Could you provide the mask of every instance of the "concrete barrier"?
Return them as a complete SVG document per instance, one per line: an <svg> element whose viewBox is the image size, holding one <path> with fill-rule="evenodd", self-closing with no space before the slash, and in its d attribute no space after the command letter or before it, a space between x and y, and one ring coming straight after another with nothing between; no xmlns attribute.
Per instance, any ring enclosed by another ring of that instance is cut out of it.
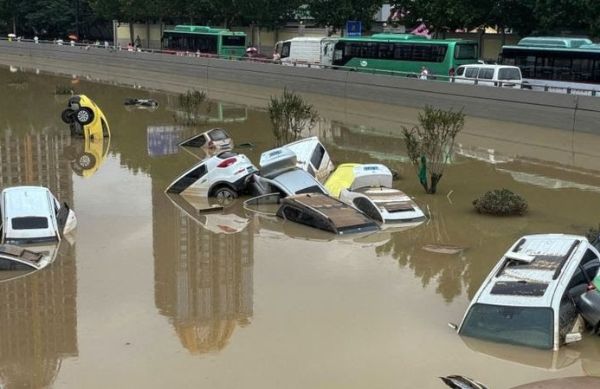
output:
<svg viewBox="0 0 600 389"><path fill-rule="evenodd" d="M209 88L211 83L222 81L279 89L286 87L294 91L390 104L412 108L420 108L427 104L444 108L463 109L467 115L482 118L600 134L600 97L580 96L523 90L457 84L396 76L337 70L282 66L276 64L141 52L118 51L92 47L88 48L17 42L0 41L0 62L8 65L15 61L35 63L46 62L73 67L84 73L88 67L104 70L107 76L117 73L121 79L131 77L132 84L141 72L157 79L188 79L191 87Z"/></svg>

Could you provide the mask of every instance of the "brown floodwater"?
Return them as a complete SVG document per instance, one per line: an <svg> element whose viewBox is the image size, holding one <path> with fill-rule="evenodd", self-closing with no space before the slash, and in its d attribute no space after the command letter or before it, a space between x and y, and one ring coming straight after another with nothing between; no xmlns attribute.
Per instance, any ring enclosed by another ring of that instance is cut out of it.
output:
<svg viewBox="0 0 600 389"><path fill-rule="evenodd" d="M494 388L505 388L554 377L600 375L600 338L587 334L582 341L553 352L462 339L446 325L460 320L476 289L507 247L523 234L551 232L582 233L600 222L600 137L470 118L436 196L424 195L407 157L398 129L415 122L416 110L309 95L323 116L314 132L324 141L335 162L383 162L400 174L394 185L410 194L432 217L426 224L406 231L382 232L368 237L338 239L332 235L244 211L239 205L221 214L199 214L164 195L164 190L177 174L197 160L176 147L178 140L215 126L228 128L237 144L252 142L254 148L240 150L256 162L261 152L275 145L262 95L247 101L233 94L203 104L201 125L182 126L173 95L50 75L0 69L0 187L41 183L76 210L79 223L73 242L62 241L57 260L43 271L0 283L0 386L7 388L71 387L220 388L443 388L439 376L458 374L472 377ZM87 150L82 139L72 138L59 117L68 97L53 94L57 85L68 85L94 99L106 114L113 134L102 150ZM497 218L475 214L470 202L479 195L493 188L508 188L527 198L531 211L524 217ZM122 103L126 97L152 97L161 103L157 111L127 110ZM436 254L422 249L427 244L451 244L465 249L457 255ZM85 170L75 163L83 151L97 156L96 165Z"/></svg>

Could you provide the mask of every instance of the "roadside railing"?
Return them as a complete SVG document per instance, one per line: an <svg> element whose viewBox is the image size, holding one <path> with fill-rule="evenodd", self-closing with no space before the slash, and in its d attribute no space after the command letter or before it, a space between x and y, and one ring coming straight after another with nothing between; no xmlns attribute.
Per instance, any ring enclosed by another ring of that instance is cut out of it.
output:
<svg viewBox="0 0 600 389"><path fill-rule="evenodd" d="M143 48L126 47L112 45L107 42L85 43L80 43L72 41L29 39L19 38L8 38L0 37L0 41L8 41L16 43L25 43L45 45L54 45L77 48L85 50L96 49L107 50L111 52L147 53L186 57L207 58L236 61L280 64L286 66L330 70L356 72L371 74L419 79L425 81L449 82L470 85L480 85L484 86L541 91L574 95L591 96L600 96L600 90L581 88L570 86L558 86L544 83L504 81L483 80L445 75L439 75L430 73L426 76L419 73L391 70L375 69L362 67L335 66L310 63L303 63L299 62L282 64L280 60L276 60L269 58L210 54L198 52Z"/></svg>

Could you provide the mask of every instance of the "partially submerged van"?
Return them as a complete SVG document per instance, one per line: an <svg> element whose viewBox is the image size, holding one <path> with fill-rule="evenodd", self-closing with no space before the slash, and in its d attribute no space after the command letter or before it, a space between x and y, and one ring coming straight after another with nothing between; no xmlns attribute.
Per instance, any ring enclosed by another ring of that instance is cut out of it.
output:
<svg viewBox="0 0 600 389"><path fill-rule="evenodd" d="M462 65L457 68L453 81L457 83L476 85L492 86L512 88L521 88L522 78L521 72L519 68L515 66L479 64L471 64L467 65Z"/></svg>
<svg viewBox="0 0 600 389"><path fill-rule="evenodd" d="M48 188L38 186L18 186L4 189L0 195L0 243L32 243L52 241L60 241L61 237L75 229L77 221L74 213L65 202L61 205Z"/></svg>
<svg viewBox="0 0 600 389"><path fill-rule="evenodd" d="M576 303L589 288L591 282L597 274L600 267L600 253L582 236L558 234L542 234L525 236L516 241L491 271L473 298L458 329L460 335L483 339L495 342L507 343L537 348L558 350L561 345L581 340L583 324ZM600 310L600 306L595 306L595 310Z"/></svg>

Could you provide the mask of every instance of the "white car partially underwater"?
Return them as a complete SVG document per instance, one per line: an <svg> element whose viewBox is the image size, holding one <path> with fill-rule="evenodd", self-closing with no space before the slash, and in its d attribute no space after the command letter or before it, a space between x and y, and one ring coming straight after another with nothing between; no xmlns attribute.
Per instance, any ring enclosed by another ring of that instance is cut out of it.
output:
<svg viewBox="0 0 600 389"><path fill-rule="evenodd" d="M316 178L321 182L324 182L325 180L334 169L334 165L326 149L316 136L306 138L287 144L282 147L292 151L296 154L298 167L304 170ZM260 165L263 166L263 158L261 157Z"/></svg>
<svg viewBox="0 0 600 389"><path fill-rule="evenodd" d="M2 216L0 220L0 243L23 244L46 242L59 242L62 237L75 229L77 224L77 220L75 214L66 203L60 204L48 188L37 186L18 186L4 189L0 195L0 212Z"/></svg>
<svg viewBox="0 0 600 389"><path fill-rule="evenodd" d="M166 190L167 193L203 197L215 197L220 205L229 205L242 193L246 190L248 177L255 173L257 169L245 155L236 153L231 151L225 151L199 162L187 170L171 183Z"/></svg>
<svg viewBox="0 0 600 389"><path fill-rule="evenodd" d="M384 227L414 226L422 223L426 220L426 216L416 203L410 197L400 190L392 188L393 177L391 172L386 166L379 164L341 164L330 176L324 185L332 196L338 198L345 203L357 208L379 223L383 223Z"/></svg>

